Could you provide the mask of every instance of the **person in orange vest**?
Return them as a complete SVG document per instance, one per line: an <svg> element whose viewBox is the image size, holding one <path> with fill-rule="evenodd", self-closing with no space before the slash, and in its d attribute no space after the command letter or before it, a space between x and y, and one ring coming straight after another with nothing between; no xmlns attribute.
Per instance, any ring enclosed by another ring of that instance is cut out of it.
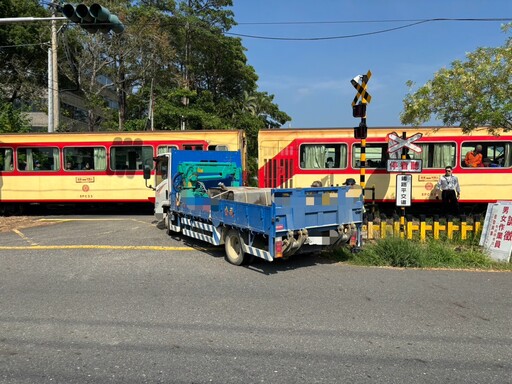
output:
<svg viewBox="0 0 512 384"><path fill-rule="evenodd" d="M469 151L466 155L464 161L466 166L471 167L477 167L482 166L482 146L480 145L476 145L475 149L473 151Z"/></svg>

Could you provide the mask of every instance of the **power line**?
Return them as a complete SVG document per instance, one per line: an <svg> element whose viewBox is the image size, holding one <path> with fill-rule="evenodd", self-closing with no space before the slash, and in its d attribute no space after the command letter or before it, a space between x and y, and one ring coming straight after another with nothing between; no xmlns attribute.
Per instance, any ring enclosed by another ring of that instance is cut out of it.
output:
<svg viewBox="0 0 512 384"><path fill-rule="evenodd" d="M40 43L22 44L12 45L4 46L0 46L0 49L9 48L25 47L30 46L42 46L51 44L48 42L40 42Z"/></svg>
<svg viewBox="0 0 512 384"><path fill-rule="evenodd" d="M285 37L280 37L260 36L225 32L226 35L231 35L241 37L245 37L249 38L270 40L293 41L311 41L330 40L352 38L365 36L385 33L397 30L411 27L417 25L422 24L428 21L421 21L402 26L387 29L376 31L356 34L336 36L324 37L293 38Z"/></svg>
<svg viewBox="0 0 512 384"><path fill-rule="evenodd" d="M237 25L295 25L338 24L353 24L376 23L385 23L408 22L407 23L425 21L481 21L486 22L495 21L499 21L503 22L512 20L512 18L434 18L430 19L387 19L365 20L349 20L327 21L288 21L266 22L237 22Z"/></svg>
<svg viewBox="0 0 512 384"><path fill-rule="evenodd" d="M512 18L433 18L431 19L408 20L413 22L406 25L369 32L355 34L323 37L308 37L302 38L265 36L244 34L228 32L223 32L227 35L258 39L288 41L313 41L330 40L352 38L380 34L407 28L426 23L445 21L466 22L503 22L512 21ZM406 20L372 20L368 21L346 21L324 22L284 22L274 23L278 25L294 23L301 24L328 24L351 23L362 23L399 22L403 22Z"/></svg>

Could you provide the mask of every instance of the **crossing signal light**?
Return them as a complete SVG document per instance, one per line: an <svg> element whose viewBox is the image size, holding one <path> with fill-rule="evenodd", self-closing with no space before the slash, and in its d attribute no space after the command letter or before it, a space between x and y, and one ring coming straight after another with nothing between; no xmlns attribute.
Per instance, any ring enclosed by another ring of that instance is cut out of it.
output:
<svg viewBox="0 0 512 384"><path fill-rule="evenodd" d="M358 118L364 118L366 115L366 104L364 103L358 103L360 104L353 105L353 117Z"/></svg>
<svg viewBox="0 0 512 384"><path fill-rule="evenodd" d="M357 139L366 139L367 137L367 125L363 123L362 122L359 126L354 128L354 138Z"/></svg>
<svg viewBox="0 0 512 384"><path fill-rule="evenodd" d="M95 3L88 7L84 4L78 4L76 5L68 3L63 5L62 10L63 15L73 22L78 24L89 33L95 33L99 31L105 33L112 31L116 34L121 34L124 30L124 26L116 15L111 13L108 9L96 3Z"/></svg>

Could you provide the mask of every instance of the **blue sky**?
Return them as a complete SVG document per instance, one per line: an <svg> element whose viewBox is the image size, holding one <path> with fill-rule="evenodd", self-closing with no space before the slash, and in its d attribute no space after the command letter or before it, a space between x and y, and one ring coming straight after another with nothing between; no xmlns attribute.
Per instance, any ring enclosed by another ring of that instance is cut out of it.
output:
<svg viewBox="0 0 512 384"><path fill-rule="evenodd" d="M275 95L275 101L293 120L285 125L296 128L319 127L350 127L358 125L360 120L352 117L351 102L356 93L349 81L357 75L373 71L367 88L373 99L367 110L367 126L400 126L399 114L402 110L402 101L408 91L406 81L411 80L421 87L442 67L449 67L454 60L465 60L465 54L479 47L495 47L503 45L510 32L506 34L499 28L504 22L471 22L437 21L385 33L353 38L313 41L282 41L242 37L249 64L253 66L259 76L259 90ZM270 37L305 38L340 36L371 32L402 26L414 22L326 23L340 21L411 20L437 18L512 18L512 0L366 0L325 0L321 1L301 0L233 0L235 19L239 24L230 31L234 33ZM253 23L287 23L291 22L311 22L307 24L248 24ZM442 125L433 120L431 124Z"/></svg>

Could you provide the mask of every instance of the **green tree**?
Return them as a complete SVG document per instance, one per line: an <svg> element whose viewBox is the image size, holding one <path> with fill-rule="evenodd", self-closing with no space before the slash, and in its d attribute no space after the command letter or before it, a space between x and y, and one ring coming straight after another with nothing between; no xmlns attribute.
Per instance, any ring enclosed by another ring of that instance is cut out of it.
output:
<svg viewBox="0 0 512 384"><path fill-rule="evenodd" d="M467 60L463 62L458 60L453 62L450 68L444 68L438 71L431 80L414 92L408 93L403 101L404 107L400 117L403 124L420 125L430 120L432 114L446 125L459 125L466 133L480 126L488 126L491 132L497 128L512 129L512 39L508 38L503 46L495 48L479 48L475 51L467 54ZM408 86L412 88L413 83L408 81Z"/></svg>
<svg viewBox="0 0 512 384"><path fill-rule="evenodd" d="M30 129L30 123L28 118L26 114L20 109L15 107L13 103L7 102L0 100L0 133L7 133L28 132Z"/></svg>
<svg viewBox="0 0 512 384"><path fill-rule="evenodd" d="M258 90L258 77L253 67L248 65L242 40L224 35L235 23L231 9L233 0L104 0L101 4L120 17L125 25L125 32L119 35L90 34L73 23L65 23L59 34L59 82L61 95L71 91L84 99L90 130L139 130L147 127L151 99L155 129L179 129L185 124L186 129L246 129L250 142L251 156L256 157L255 139L260 128L276 127L290 119L273 101L273 96ZM5 76L0 77L0 97L14 106L22 106L24 101L45 101L47 82L47 46L36 45L32 51L21 47L15 52L0 50L1 73ZM49 42L49 23L36 24L5 30L0 28L0 42L5 45L40 41ZM0 3L0 17L49 15L49 11L38 4L37 0L6 0ZM118 108L110 107L106 101L117 101ZM71 127L60 126L64 130Z"/></svg>
<svg viewBox="0 0 512 384"><path fill-rule="evenodd" d="M0 98L7 103L11 103L14 109L21 105L31 102L35 104L40 104L40 98L46 97L47 77L47 52L50 40L49 23L14 23L0 25ZM33 17L42 17L49 16L49 12L38 4L38 0L1 0L0 5L0 18Z"/></svg>
<svg viewBox="0 0 512 384"><path fill-rule="evenodd" d="M134 106L141 102L140 97L145 87L151 83L151 79L157 78L167 84L165 78L172 77L173 52L169 44L170 38L161 25L168 17L150 5L130 6L126 1L112 1L104 4L113 12L119 15L126 21L125 32L119 35L90 34L77 27L62 39L67 49L67 65L63 67L67 77L73 82L86 102L89 130L93 131L100 128L124 130L127 120L136 119L128 123L129 128L143 128L142 120L129 111L129 105ZM106 102L106 95L108 99L116 99L118 108L117 118ZM131 97L137 100L130 103ZM141 109L137 108L137 112L142 112Z"/></svg>
<svg viewBox="0 0 512 384"><path fill-rule="evenodd" d="M183 0L178 3L173 20L169 27L176 53L176 67L179 73L177 88L158 88L155 104L155 125L163 129L179 129L184 122L187 129L213 129L242 128L246 130L249 140L250 156L257 157L255 143L258 130L267 127L276 127L291 119L288 115L281 111L273 101L273 96L257 90L258 77L253 67L248 65L241 39L224 36L224 32L230 29L234 24L233 14L227 7L232 5L232 0Z"/></svg>

